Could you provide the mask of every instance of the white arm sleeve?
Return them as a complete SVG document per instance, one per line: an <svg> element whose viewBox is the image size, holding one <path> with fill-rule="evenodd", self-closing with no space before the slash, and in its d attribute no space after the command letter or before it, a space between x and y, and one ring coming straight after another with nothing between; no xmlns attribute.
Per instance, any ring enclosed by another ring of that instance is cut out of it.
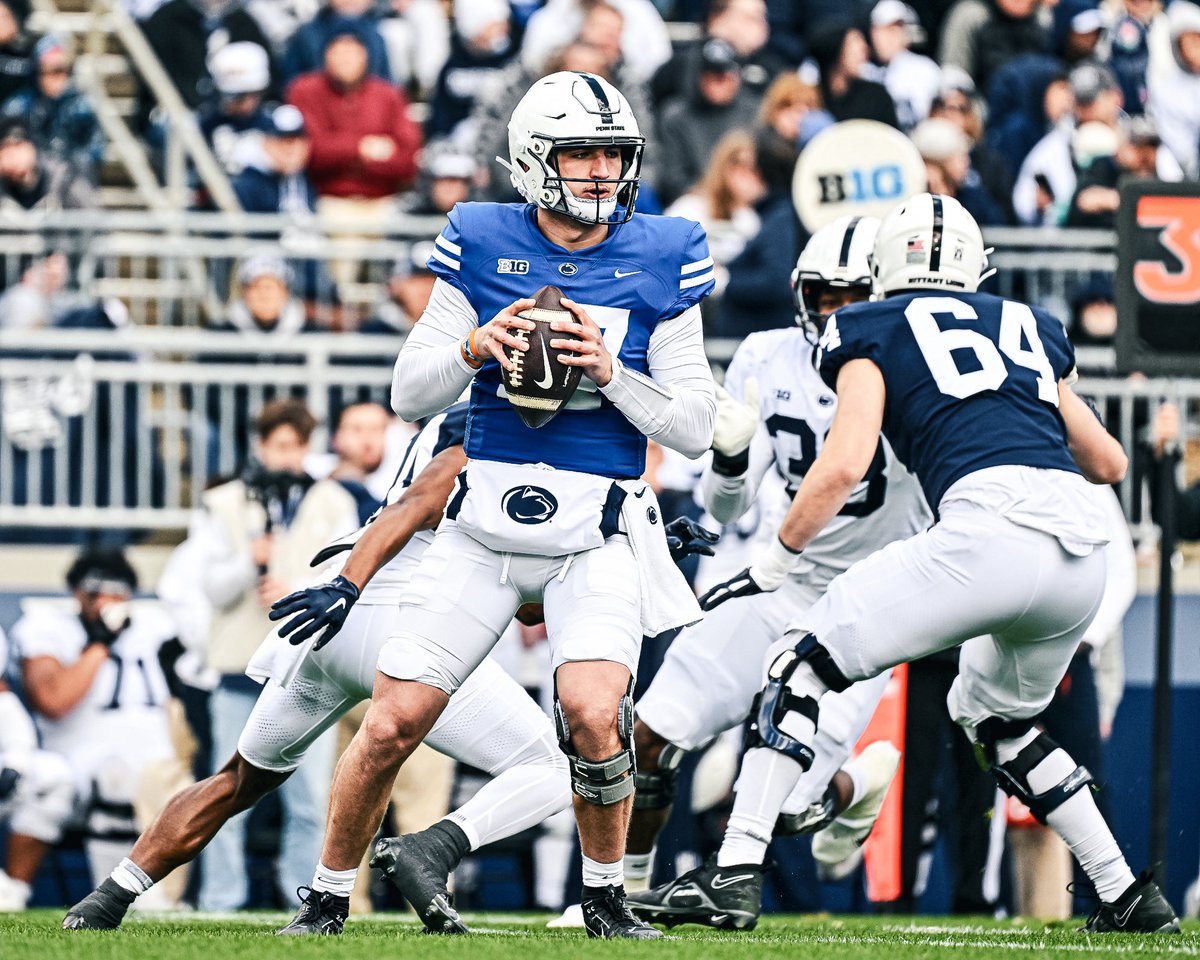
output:
<svg viewBox="0 0 1200 960"><path fill-rule="evenodd" d="M749 447L749 464L746 473L734 477L724 476L713 471L711 464L704 471L701 482L705 507L715 519L724 524L733 522L744 515L756 498L760 484L775 458L770 438L765 424L761 420Z"/></svg>
<svg viewBox="0 0 1200 960"><path fill-rule="evenodd" d="M647 350L649 377L629 369L614 358L612 380L600 390L637 429L651 439L692 459L699 457L711 446L716 412L713 378L704 350L702 325L699 307L694 306L659 324L651 335Z"/></svg>
<svg viewBox="0 0 1200 960"><path fill-rule="evenodd" d="M459 344L478 324L478 316L463 293L451 284L439 279L435 283L428 305L401 348L393 372L391 403L394 411L403 419L411 422L440 411L457 400L477 371L463 359Z"/></svg>

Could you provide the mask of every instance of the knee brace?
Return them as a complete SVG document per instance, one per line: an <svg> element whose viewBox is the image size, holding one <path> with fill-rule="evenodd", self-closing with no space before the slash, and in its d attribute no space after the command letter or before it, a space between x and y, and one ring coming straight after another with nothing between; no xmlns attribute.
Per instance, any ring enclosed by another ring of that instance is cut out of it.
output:
<svg viewBox="0 0 1200 960"><path fill-rule="evenodd" d="M649 809L662 810L672 805L677 795L679 770L685 751L671 743L666 743L660 752L656 770L635 773L636 792L634 796L634 809Z"/></svg>
<svg viewBox="0 0 1200 960"><path fill-rule="evenodd" d="M554 701L555 725L560 747L568 759L573 792L588 802L602 806L618 803L634 793L636 785L636 759L632 743L633 721L632 679L627 692L619 701L617 715L618 734L623 749L603 760L593 761L580 756L574 746L565 712L557 696Z"/></svg>
<svg viewBox="0 0 1200 960"><path fill-rule="evenodd" d="M996 740L991 740L990 745L981 741L985 753L992 762L992 772L1000 788L1007 794L1021 800L1040 823L1045 824L1047 816L1080 790L1094 781L1085 767L1079 765L1056 785L1038 794L1033 793L1028 781L1029 774L1060 746L1044 732L1039 732L1036 738L1012 760L1005 763L996 763ZM1031 719L1023 732L1028 732L1034 723ZM999 739L1013 738L1013 733ZM982 724L976 734L981 734Z"/></svg>
<svg viewBox="0 0 1200 960"><path fill-rule="evenodd" d="M818 721L818 703L813 697L794 693L788 686L789 681L804 659L800 654L800 648L812 635L807 635L796 648L782 652L768 668L766 685L756 697L752 708L750 725L745 745L747 750L757 747L764 747L778 751L795 760L807 771L812 765L814 758L812 747L801 742L783 730L782 726L790 713L806 717L815 727Z"/></svg>

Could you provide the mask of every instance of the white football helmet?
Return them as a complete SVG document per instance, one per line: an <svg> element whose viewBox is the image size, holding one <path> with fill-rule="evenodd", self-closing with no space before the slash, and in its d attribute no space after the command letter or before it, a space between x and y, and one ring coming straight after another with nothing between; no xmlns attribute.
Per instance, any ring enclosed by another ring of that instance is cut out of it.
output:
<svg viewBox="0 0 1200 960"><path fill-rule="evenodd" d="M880 225L871 257L872 269L878 292L885 294L911 289L933 289L951 292L974 292L991 271L986 271L989 249L985 249L980 229L971 214L953 197L921 192L909 198L888 213Z"/></svg>
<svg viewBox="0 0 1200 960"><path fill-rule="evenodd" d="M816 344L828 316L818 309L820 294L826 287L843 288L862 287L868 294L873 286L869 259L880 223L875 217L843 216L817 230L803 249L791 274L791 283L796 309L796 321L804 330L809 340Z"/></svg>
<svg viewBox="0 0 1200 960"><path fill-rule="evenodd" d="M510 159L495 158L510 171L512 184L527 201L586 223L624 223L632 217L640 182L641 157L645 142L628 102L611 83L593 74L560 71L535 82L515 108L508 127ZM622 162L620 177L603 182L615 187L612 196L602 200L576 197L567 185L571 182L592 184L598 181L583 179L564 180L557 171L556 150L579 146L615 146L621 149Z"/></svg>

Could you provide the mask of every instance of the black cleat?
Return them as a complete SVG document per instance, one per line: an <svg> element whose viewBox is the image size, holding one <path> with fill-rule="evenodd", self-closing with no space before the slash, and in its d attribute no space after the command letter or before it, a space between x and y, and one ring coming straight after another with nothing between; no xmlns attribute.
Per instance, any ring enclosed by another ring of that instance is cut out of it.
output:
<svg viewBox="0 0 1200 960"><path fill-rule="evenodd" d="M1124 932L1131 933L1180 933L1180 925L1177 917L1150 873L1146 870L1113 904L1101 903L1079 931L1094 933Z"/></svg>
<svg viewBox="0 0 1200 960"><path fill-rule="evenodd" d="M122 887L110 878L106 878L97 888L69 910L62 924L63 929L76 930L83 929L110 930L119 928L127 911L136 898L136 895Z"/></svg>
<svg viewBox="0 0 1200 960"><path fill-rule="evenodd" d="M452 896L448 890L448 878L470 846L464 834L453 822L441 821L428 829L417 833L382 839L376 844L370 866L378 869L413 908L429 933L446 934L469 933L469 929L452 905Z"/></svg>
<svg viewBox="0 0 1200 960"><path fill-rule="evenodd" d="M673 927L681 924L692 923L727 930L750 930L755 927L761 910L762 882L762 866L757 864L718 867L714 856L703 865L661 886L631 894L628 899L630 909L640 919Z"/></svg>
<svg viewBox="0 0 1200 960"><path fill-rule="evenodd" d="M608 885L603 887L584 886L582 895L581 904L585 927L590 938L615 939L655 939L664 936L661 932L642 922L630 912L624 886Z"/></svg>
<svg viewBox="0 0 1200 960"><path fill-rule="evenodd" d="M297 896L304 890L302 904L291 922L276 933L280 936L329 935L341 935L349 910L349 897L316 890L303 886L297 889Z"/></svg>

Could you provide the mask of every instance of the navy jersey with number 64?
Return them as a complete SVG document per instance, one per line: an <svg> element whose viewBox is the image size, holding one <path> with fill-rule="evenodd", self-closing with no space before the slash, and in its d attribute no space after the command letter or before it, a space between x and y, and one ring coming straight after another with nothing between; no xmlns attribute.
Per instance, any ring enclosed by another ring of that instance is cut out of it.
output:
<svg viewBox="0 0 1200 960"><path fill-rule="evenodd" d="M859 357L872 360L882 372L887 393L883 431L899 458L918 476L929 504L936 508L946 490L961 477L992 466L1015 465L1080 473L1068 450L1064 423L1059 412L1058 384L1074 367L1074 352L1060 323L1043 310L981 292L951 295L919 292L894 295L884 300L850 305L829 320L822 338L821 375L834 388L842 365Z"/></svg>

